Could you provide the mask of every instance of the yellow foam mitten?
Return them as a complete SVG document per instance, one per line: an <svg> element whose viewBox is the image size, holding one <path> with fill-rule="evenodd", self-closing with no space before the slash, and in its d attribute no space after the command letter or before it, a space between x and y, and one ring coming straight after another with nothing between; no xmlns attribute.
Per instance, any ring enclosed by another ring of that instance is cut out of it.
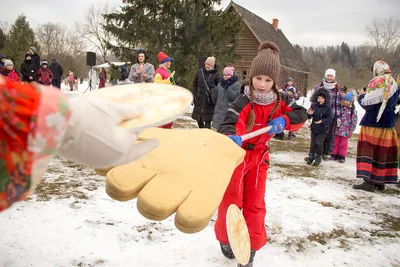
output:
<svg viewBox="0 0 400 267"><path fill-rule="evenodd" d="M97 170L98 174L106 175L106 192L112 198L121 201L126 201L138 197L137 208L142 215L151 220L160 221L167 218L176 212L175 219L175 226L184 233L197 233L207 226L222 199L234 170L244 159L245 151L234 143L231 139L223 135L207 129L183 130L174 130L158 128L152 128L141 133L140 140L155 138L160 140L160 146L140 159L132 163L116 167L108 171Z"/></svg>

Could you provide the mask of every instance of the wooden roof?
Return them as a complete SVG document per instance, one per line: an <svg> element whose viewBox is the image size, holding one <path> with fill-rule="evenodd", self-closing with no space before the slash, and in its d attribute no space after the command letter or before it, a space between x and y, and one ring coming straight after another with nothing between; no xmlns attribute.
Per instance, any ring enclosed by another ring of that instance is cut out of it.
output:
<svg viewBox="0 0 400 267"><path fill-rule="evenodd" d="M242 19L260 43L267 41L271 41L276 43L280 49L280 59L282 67L296 71L308 73L311 71L305 62L292 45L280 29L276 30L272 25L260 17L251 12L239 5L232 1L226 9L226 11L232 8L240 15Z"/></svg>

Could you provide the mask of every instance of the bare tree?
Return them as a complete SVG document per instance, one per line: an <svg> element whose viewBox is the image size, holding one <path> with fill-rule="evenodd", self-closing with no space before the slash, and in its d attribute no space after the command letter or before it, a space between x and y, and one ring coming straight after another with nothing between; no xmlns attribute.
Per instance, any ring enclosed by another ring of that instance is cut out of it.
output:
<svg viewBox="0 0 400 267"><path fill-rule="evenodd" d="M400 40L400 21L393 18L394 17L389 17L389 18L382 20L375 18L372 20L371 24L366 27L366 31L370 40L370 45L374 48L376 55L380 57L385 55L390 52L393 52Z"/></svg>
<svg viewBox="0 0 400 267"><path fill-rule="evenodd" d="M42 55L47 56L53 56L68 55L73 56L79 54L83 54L85 48L84 43L76 32L75 30L69 29L63 25L59 24L49 23L37 26L39 27L36 30L36 36L39 43L41 47L41 51Z"/></svg>
<svg viewBox="0 0 400 267"><path fill-rule="evenodd" d="M86 44L89 49L93 49L102 57L98 60L103 63L106 61L110 51L107 44L111 41L111 34L105 31L103 26L106 23L103 14L108 14L114 11L106 4L102 6L100 5L92 5L86 12L85 17L85 21L83 25L76 24L77 31L81 34L85 40Z"/></svg>
<svg viewBox="0 0 400 267"><path fill-rule="evenodd" d="M1 28L4 34L8 34L8 30L9 31L11 27L8 23L7 21L0 21L0 30Z"/></svg>

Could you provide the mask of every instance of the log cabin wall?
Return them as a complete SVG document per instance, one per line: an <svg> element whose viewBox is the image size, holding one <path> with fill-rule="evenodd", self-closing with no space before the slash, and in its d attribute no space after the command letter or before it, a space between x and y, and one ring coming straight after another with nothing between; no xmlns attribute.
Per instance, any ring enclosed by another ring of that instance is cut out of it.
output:
<svg viewBox="0 0 400 267"><path fill-rule="evenodd" d="M252 60L256 57L260 43L245 23L242 24L242 29L239 33L239 41L237 46L235 52L237 58L233 65L235 67L237 75L239 76L239 81L241 82L246 79L248 79L249 72L252 62ZM297 88L303 95L306 95L307 86L308 78L308 74L286 69L287 68L282 67L280 71L280 77L277 85L280 90L283 86L285 81L288 77L292 77Z"/></svg>
<svg viewBox="0 0 400 267"><path fill-rule="evenodd" d="M242 29L239 34L239 41L235 51L237 58L234 63L234 66L236 70L237 75L239 76L239 80L242 81L248 78L250 67L252 63L252 60L256 57L260 43L259 42L247 26L243 22Z"/></svg>

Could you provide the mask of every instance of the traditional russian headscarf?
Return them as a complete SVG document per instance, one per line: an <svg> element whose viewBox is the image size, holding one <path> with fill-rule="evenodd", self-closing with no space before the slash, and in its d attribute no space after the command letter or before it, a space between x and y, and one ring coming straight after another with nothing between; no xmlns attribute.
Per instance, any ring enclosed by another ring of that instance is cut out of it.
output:
<svg viewBox="0 0 400 267"><path fill-rule="evenodd" d="M391 71L389 66L385 61L380 60L374 63L373 70L373 74L375 77L370 81L368 85L366 94L360 103L364 106L368 106L377 104L382 103L379 110L376 120L378 123L386 107L388 100L392 96L394 95L398 88L398 86L396 82L391 75Z"/></svg>

